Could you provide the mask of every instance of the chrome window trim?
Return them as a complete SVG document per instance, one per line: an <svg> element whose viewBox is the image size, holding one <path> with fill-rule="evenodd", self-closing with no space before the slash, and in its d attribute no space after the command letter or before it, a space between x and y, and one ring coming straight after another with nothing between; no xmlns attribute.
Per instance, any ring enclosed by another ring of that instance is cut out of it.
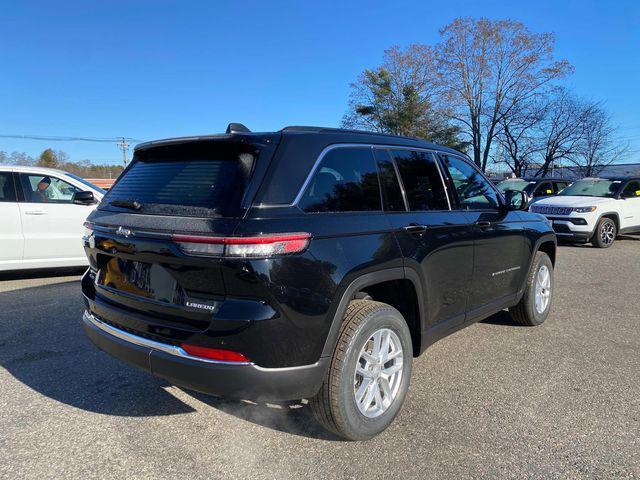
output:
<svg viewBox="0 0 640 480"><path fill-rule="evenodd" d="M111 326L96 317L86 310L83 315L83 320L102 331L108 334L132 344L160 351L182 358L205 363L244 366L254 364L251 362L229 362L225 361L208 359L189 355L185 350L180 347L159 342L135 335Z"/></svg>
<svg viewBox="0 0 640 480"><path fill-rule="evenodd" d="M352 143L338 143L327 146L322 150L298 192L292 203L288 205L277 205L280 206L297 206L323 159L330 151L340 148L370 148L375 164L375 157L373 148L420 151L432 154L434 156L433 160L436 164L445 193L450 212L452 210L447 185L444 179L436 156L439 151L435 149L431 149L420 147L380 144ZM391 160L396 164L392 157ZM404 186L401 183L401 188Z"/></svg>

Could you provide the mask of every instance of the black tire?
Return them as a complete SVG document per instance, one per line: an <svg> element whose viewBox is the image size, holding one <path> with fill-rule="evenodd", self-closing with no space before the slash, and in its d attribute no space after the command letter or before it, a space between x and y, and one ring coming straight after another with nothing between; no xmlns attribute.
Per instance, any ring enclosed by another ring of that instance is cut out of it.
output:
<svg viewBox="0 0 640 480"><path fill-rule="evenodd" d="M525 326L537 326L545 322L548 316L553 302L554 284L553 265L549 257L546 253L538 251L535 255L532 265L527 277L525 291L519 303L508 310L516 323ZM536 307L536 286L538 275L544 266L549 273L549 297L548 302L543 311L539 311Z"/></svg>
<svg viewBox="0 0 640 480"><path fill-rule="evenodd" d="M349 440L367 440L385 430L392 422L403 404L408 388L411 374L413 351L410 331L402 315L394 308L386 304L370 300L353 300L347 308L333 357L322 386L317 395L309 401L315 418L323 427L337 435ZM374 418L369 418L362 413L356 403L354 388L356 367L359 363L361 350L375 332L387 328L397 335L402 348L402 372L397 392L391 403L383 413Z"/></svg>
<svg viewBox="0 0 640 480"><path fill-rule="evenodd" d="M617 227L615 223L611 218L604 217L599 220L591 241L594 246L598 248L608 248L612 246L617 235Z"/></svg>

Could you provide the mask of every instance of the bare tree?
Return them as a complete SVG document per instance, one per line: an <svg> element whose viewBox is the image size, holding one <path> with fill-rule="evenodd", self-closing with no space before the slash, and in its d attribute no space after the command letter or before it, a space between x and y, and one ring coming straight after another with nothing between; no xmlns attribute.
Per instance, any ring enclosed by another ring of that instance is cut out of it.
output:
<svg viewBox="0 0 640 480"><path fill-rule="evenodd" d="M618 139L616 133L618 129L613 123L610 114L604 109L600 103L591 103L585 110L583 135L576 154L569 158L569 162L575 166L581 176L594 176L599 174L606 166L622 159L628 154L629 148L628 142L623 142Z"/></svg>
<svg viewBox="0 0 640 480"><path fill-rule="evenodd" d="M501 120L500 133L497 138L500 149L501 162L506 164L516 177L524 177L536 160L542 148L539 136L539 127L548 114L548 103L543 98L538 101L532 101L523 106L514 114Z"/></svg>
<svg viewBox="0 0 640 480"><path fill-rule="evenodd" d="M436 56L441 84L444 89L445 97L455 109L453 118L458 121L472 142L474 162L485 171L494 140L509 117L515 114L525 102L542 93L555 80L561 78L571 72L572 68L566 60L556 61L553 56L554 35L550 33L531 33L522 23L509 20L498 20L458 18L440 30L442 41L436 46Z"/></svg>
<svg viewBox="0 0 640 480"><path fill-rule="evenodd" d="M547 114L543 120L538 126L541 145L541 165L536 172L535 176L545 176L556 163L562 160L572 160L579 154L587 127L587 119L592 115L593 104L588 104L572 95L565 89L557 89L554 93L547 108Z"/></svg>
<svg viewBox="0 0 640 480"><path fill-rule="evenodd" d="M30 166L35 165L35 160L30 156L23 152L14 151L8 158L8 163L13 165L24 166Z"/></svg>
<svg viewBox="0 0 640 480"><path fill-rule="evenodd" d="M350 95L348 110L343 119L342 125L348 128L359 128L384 133L420 137L455 147L462 147L457 138L458 127L451 125L445 112L439 107L436 65L432 47L424 45L413 44L403 50L398 47L392 47L384 52L384 60L381 66L373 70L365 70L355 83L351 84L352 91Z"/></svg>

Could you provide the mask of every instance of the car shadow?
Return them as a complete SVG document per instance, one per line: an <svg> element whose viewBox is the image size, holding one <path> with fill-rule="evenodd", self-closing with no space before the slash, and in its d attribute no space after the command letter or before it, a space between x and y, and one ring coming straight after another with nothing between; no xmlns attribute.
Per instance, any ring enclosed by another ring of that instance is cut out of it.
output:
<svg viewBox="0 0 640 480"><path fill-rule="evenodd" d="M80 281L75 280L15 290L0 293L0 365L18 381L41 394L60 402L91 412L120 416L159 416L189 413L195 410L165 390L166 383L152 376L113 359L93 346L83 333L81 319L84 308L80 299Z"/></svg>
<svg viewBox="0 0 640 480"><path fill-rule="evenodd" d="M570 248L589 249L594 248L592 244L588 242L572 242L565 240L563 241L559 241L558 243L558 247L566 248Z"/></svg>
<svg viewBox="0 0 640 480"><path fill-rule="evenodd" d="M629 241L640 241L640 236L636 235L633 236L629 235L620 235L618 238L618 240Z"/></svg>
<svg viewBox="0 0 640 480"><path fill-rule="evenodd" d="M569 247L570 248L589 249L593 249L597 248L589 242L571 242L567 240L559 241L558 246L565 248ZM616 242L624 242L633 241L637 242L640 241L640 236L628 234L623 234L616 237Z"/></svg>
<svg viewBox="0 0 640 480"><path fill-rule="evenodd" d="M164 388L170 384L163 380L118 361L95 347L84 335L81 320L84 307L81 300L80 283L77 279L0 293L0 365L18 381L39 393L54 400L84 410L107 415L137 417L173 415L195 412L194 408L179 399ZM267 428L300 436L337 441L342 439L326 431L316 422L306 401L276 404L229 400L183 389L188 395L221 412Z"/></svg>
<svg viewBox="0 0 640 480"><path fill-rule="evenodd" d="M514 321L510 313L506 310L503 310L479 322L482 323L496 325L500 326L519 327L524 327L524 326Z"/></svg>
<svg viewBox="0 0 640 480"><path fill-rule="evenodd" d="M37 279L38 278L48 278L64 276L82 275L87 269L87 267L65 267L63 268L33 269L17 270L0 272L0 281L9 280Z"/></svg>

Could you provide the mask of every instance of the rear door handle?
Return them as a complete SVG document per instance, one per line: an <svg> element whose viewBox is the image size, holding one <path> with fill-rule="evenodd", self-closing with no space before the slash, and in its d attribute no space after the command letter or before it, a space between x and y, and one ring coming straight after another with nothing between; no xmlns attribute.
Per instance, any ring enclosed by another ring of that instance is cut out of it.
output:
<svg viewBox="0 0 640 480"><path fill-rule="evenodd" d="M476 221L474 225L480 228L487 228L491 227L492 223L489 221Z"/></svg>
<svg viewBox="0 0 640 480"><path fill-rule="evenodd" d="M405 231L412 234L423 233L427 230L427 226L426 225L414 224L409 224L411 225L404 226L403 229Z"/></svg>
<svg viewBox="0 0 640 480"><path fill-rule="evenodd" d="M27 215L45 215L46 213L45 211L41 210L29 210L24 212Z"/></svg>

